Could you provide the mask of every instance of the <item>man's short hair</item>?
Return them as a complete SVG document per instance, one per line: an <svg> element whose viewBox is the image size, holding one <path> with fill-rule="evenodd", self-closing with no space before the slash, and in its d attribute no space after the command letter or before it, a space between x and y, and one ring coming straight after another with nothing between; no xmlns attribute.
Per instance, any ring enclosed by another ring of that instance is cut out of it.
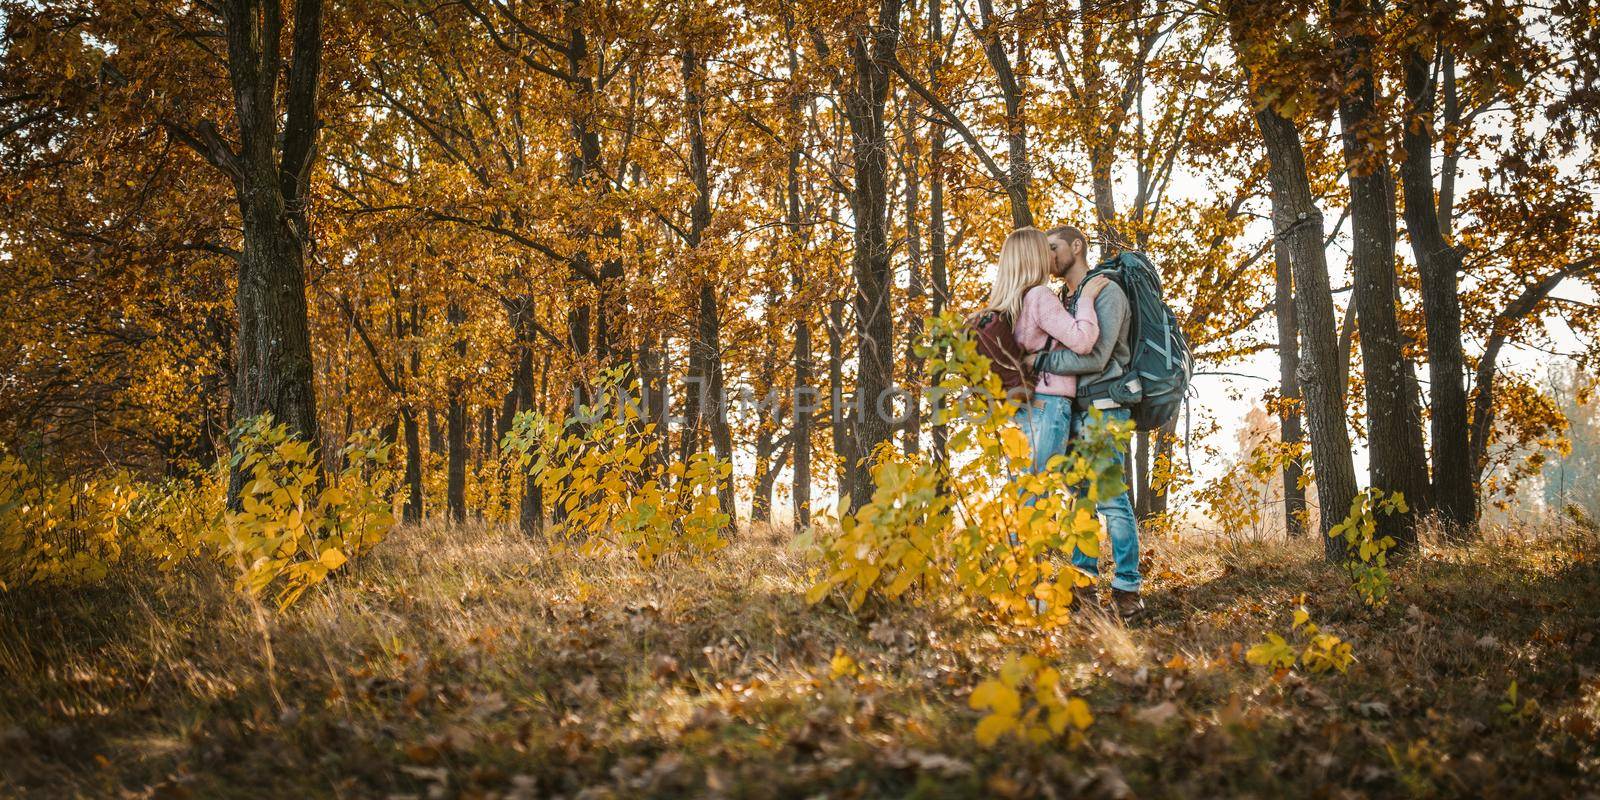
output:
<svg viewBox="0 0 1600 800"><path fill-rule="evenodd" d="M1053 227L1046 234L1048 238L1059 238L1070 244L1074 239L1083 243L1085 253L1087 254L1088 250L1088 240L1084 233L1076 227L1068 225Z"/></svg>

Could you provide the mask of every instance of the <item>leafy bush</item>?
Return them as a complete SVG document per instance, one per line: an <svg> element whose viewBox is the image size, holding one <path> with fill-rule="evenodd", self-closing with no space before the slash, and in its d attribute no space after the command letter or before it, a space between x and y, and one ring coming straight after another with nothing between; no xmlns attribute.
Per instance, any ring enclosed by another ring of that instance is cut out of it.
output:
<svg viewBox="0 0 1600 800"><path fill-rule="evenodd" d="M635 407L620 401L621 373L609 370L600 377L596 403L580 408L574 416L551 417L532 410L519 413L501 445L517 469L531 475L546 500L562 515L553 528L553 535L578 544L581 551L594 554L622 548L647 565L667 554L701 555L720 549L727 544L722 535L732 518L721 510L716 493L718 483L732 473L730 463L700 452L681 462L657 458L659 443L653 424L643 424Z"/></svg>
<svg viewBox="0 0 1600 800"><path fill-rule="evenodd" d="M393 480L389 445L368 434L357 434L337 456L344 469L323 475L309 443L292 436L285 427L265 415L242 422L234 431L235 449L231 465L245 473L237 510L226 511L220 525L210 528L201 539L240 569L238 588L258 596L275 587L279 609L286 607L349 560L363 554L383 540L396 523L386 489Z"/></svg>
<svg viewBox="0 0 1600 800"><path fill-rule="evenodd" d="M1352 580L1352 588L1370 608L1380 608L1387 603L1391 583L1387 565L1387 553L1397 544L1391 536L1376 536L1377 514L1406 513L1407 507L1403 494L1399 492L1387 494L1376 488L1369 488L1353 498L1349 514L1344 520L1330 528L1328 536L1344 540L1348 558L1345 567Z"/></svg>
<svg viewBox="0 0 1600 800"><path fill-rule="evenodd" d="M16 457L0 455L0 590L31 584L74 585L102 580L130 547L133 512L142 492L126 472L116 472L70 481L55 481L41 474Z"/></svg>

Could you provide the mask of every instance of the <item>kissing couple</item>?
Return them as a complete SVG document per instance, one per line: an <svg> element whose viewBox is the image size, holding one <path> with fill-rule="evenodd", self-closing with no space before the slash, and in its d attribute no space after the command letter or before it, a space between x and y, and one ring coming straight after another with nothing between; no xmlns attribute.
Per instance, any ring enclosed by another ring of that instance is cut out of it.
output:
<svg viewBox="0 0 1600 800"><path fill-rule="evenodd" d="M1065 454L1098 409L1105 420L1134 421L1141 430L1161 428L1173 419L1185 393L1192 368L1188 347L1172 313L1161 300L1159 276L1146 256L1126 250L1090 268L1087 237L1075 226L1062 226L1043 232L1031 226L1015 230L1005 239L987 305L970 323L976 331L980 353L987 355L1009 393L1019 389L1023 407L1017 418L1031 446L1033 472L1043 472L1054 455ZM1114 568L1110 589L1110 611L1124 623L1136 621L1143 613L1139 531L1128 489L1098 501L1096 511L1105 521ZM1074 547L1072 564L1097 582L1076 591L1074 603L1099 609L1099 560ZM1115 463L1126 472L1127 443L1118 446ZM1060 292L1050 288L1052 278L1061 280Z"/></svg>

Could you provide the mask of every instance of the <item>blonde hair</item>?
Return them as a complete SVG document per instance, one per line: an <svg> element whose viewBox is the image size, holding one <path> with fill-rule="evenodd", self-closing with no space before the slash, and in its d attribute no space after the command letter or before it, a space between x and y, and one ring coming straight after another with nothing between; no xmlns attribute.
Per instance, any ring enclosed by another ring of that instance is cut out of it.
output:
<svg viewBox="0 0 1600 800"><path fill-rule="evenodd" d="M1050 253L1047 235L1034 227L1030 226L1017 229L1007 236L1001 251L998 266L986 309L1008 313L1013 322L1019 319L1027 292L1034 287L1045 284L1049 278Z"/></svg>

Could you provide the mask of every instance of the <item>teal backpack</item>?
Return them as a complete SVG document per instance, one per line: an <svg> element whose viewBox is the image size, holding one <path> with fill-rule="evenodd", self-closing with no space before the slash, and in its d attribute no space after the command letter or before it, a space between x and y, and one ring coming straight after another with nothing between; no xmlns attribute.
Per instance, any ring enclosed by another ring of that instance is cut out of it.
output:
<svg viewBox="0 0 1600 800"><path fill-rule="evenodd" d="M1193 364L1190 347L1174 314L1162 298L1160 277L1155 267L1143 253L1124 251L1101 262L1088 272L1080 287L1097 275L1104 275L1122 288L1129 299L1130 309L1129 329L1130 363L1124 375L1078 386L1077 397L1086 402L1109 397L1129 410L1138 430L1161 429L1174 419L1185 399L1192 374Z"/></svg>

